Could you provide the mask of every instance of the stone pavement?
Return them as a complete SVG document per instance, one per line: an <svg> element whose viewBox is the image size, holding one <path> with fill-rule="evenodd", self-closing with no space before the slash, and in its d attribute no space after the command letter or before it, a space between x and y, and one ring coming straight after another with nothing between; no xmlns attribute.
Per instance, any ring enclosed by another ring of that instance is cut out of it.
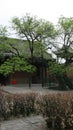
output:
<svg viewBox="0 0 73 130"><path fill-rule="evenodd" d="M6 92L13 93L24 93L35 92L40 94L44 94L55 93L62 93L65 92L63 93L68 92L73 93L73 90L63 91L56 90L50 89L46 87L45 86L43 89L41 84L32 84L31 88L29 88L28 84L21 84L17 85L13 85L5 86L1 86L0 88L6 91Z"/></svg>
<svg viewBox="0 0 73 130"><path fill-rule="evenodd" d="M7 121L0 122L0 130L49 130L46 126L46 124L43 117L41 116L31 116L33 117L28 117L20 119L16 119Z"/></svg>
<svg viewBox="0 0 73 130"><path fill-rule="evenodd" d="M16 85L2 86L1 88L6 91L12 93L23 93L34 92L42 94L53 93L55 93L60 92L58 90L54 91L56 90L51 90L45 87L43 89L41 84L32 84L31 88L29 88L28 84L18 84L20 85Z"/></svg>

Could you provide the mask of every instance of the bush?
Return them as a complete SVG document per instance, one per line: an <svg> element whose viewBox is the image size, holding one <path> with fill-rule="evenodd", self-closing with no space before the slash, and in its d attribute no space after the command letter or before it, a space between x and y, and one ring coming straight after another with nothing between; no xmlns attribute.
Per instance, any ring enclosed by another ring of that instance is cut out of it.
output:
<svg viewBox="0 0 73 130"><path fill-rule="evenodd" d="M14 95L13 109L13 115L16 116L20 115L27 116L33 113L35 113L35 109L34 106L35 99L37 94L33 93L28 93L30 94L26 93L28 94L18 94Z"/></svg>
<svg viewBox="0 0 73 130"><path fill-rule="evenodd" d="M39 96L36 100L35 108L36 108L37 113L42 114L43 114L44 117L48 127L51 128L53 129L51 130L60 130L65 129L63 130L67 129L72 130L73 128L73 95L70 93L61 93L63 94L59 93L61 94L52 94Z"/></svg>
<svg viewBox="0 0 73 130"><path fill-rule="evenodd" d="M6 119L10 117L11 116L12 102L13 97L12 99L12 95L9 94L4 92L5 91L0 90L0 119Z"/></svg>
<svg viewBox="0 0 73 130"><path fill-rule="evenodd" d="M8 119L12 117L23 116L27 116L31 114L35 113L34 103L36 98L36 95L38 94L32 93L27 94L29 93L26 94L11 94L11 95L2 91L1 89L0 91L0 119L4 120Z"/></svg>
<svg viewBox="0 0 73 130"><path fill-rule="evenodd" d="M5 93L4 91L0 90L0 119L5 120L10 118L13 117L27 116L31 114L42 114L45 119L47 126L53 130L72 130L73 128L73 94L68 92L64 93L55 94L39 95L35 93L18 94L13 94Z"/></svg>

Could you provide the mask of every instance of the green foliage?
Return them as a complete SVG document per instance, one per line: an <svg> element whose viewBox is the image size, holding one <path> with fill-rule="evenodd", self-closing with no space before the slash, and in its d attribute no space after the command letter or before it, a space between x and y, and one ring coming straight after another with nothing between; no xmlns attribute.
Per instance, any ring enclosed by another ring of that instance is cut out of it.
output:
<svg viewBox="0 0 73 130"><path fill-rule="evenodd" d="M71 63L71 64L67 66L67 73L72 74L73 74L73 63Z"/></svg>
<svg viewBox="0 0 73 130"><path fill-rule="evenodd" d="M11 58L13 59L9 59L3 63L0 67L0 73L4 75L8 75L10 73L14 73L16 71L25 71L31 73L32 73L36 70L35 66L34 66L30 64L26 61L25 60L24 58L16 57Z"/></svg>
<svg viewBox="0 0 73 130"><path fill-rule="evenodd" d="M58 26L58 31L59 29L58 36L58 40L57 38L58 44L56 44L56 48L57 46L58 48L55 54L59 57L62 58L66 59L65 60L65 64L67 65L72 62L73 54L73 46L72 48L73 44L73 18L72 17L68 18L64 17L62 17L59 19Z"/></svg>
<svg viewBox="0 0 73 130"><path fill-rule="evenodd" d="M6 37L7 35L7 27L5 26L0 25L0 37L3 36L1 37Z"/></svg>
<svg viewBox="0 0 73 130"><path fill-rule="evenodd" d="M6 26L4 26L0 25L0 59L3 58L4 58L3 52L5 51L6 47L4 44L6 42L7 38L7 34L8 32Z"/></svg>
<svg viewBox="0 0 73 130"><path fill-rule="evenodd" d="M59 23L61 27L62 30L63 28L64 33L66 33L68 35L72 33L73 31L73 18L72 17L68 18L64 17L62 17L59 19Z"/></svg>
<svg viewBox="0 0 73 130"><path fill-rule="evenodd" d="M66 68L64 64L59 64L55 62L50 62L48 63L49 67L48 70L49 68L49 72L51 72L53 74L58 75L62 75L66 74Z"/></svg>
<svg viewBox="0 0 73 130"><path fill-rule="evenodd" d="M3 63L0 67L0 73L4 75L7 75L13 71L13 67L11 63L6 61L6 62Z"/></svg>
<svg viewBox="0 0 73 130"><path fill-rule="evenodd" d="M12 19L12 25L13 29L15 29L18 35L23 38L26 39L29 44L29 49L31 54L33 55L34 47L35 42L39 43L40 47L43 43L44 47L45 49L45 46L47 50L48 49L48 45L52 44L52 39L54 39L56 37L57 33L57 32L54 27L52 23L48 21L47 21L40 19L39 21L36 17L32 17L29 15L27 15L21 18L15 17Z"/></svg>
<svg viewBox="0 0 73 130"><path fill-rule="evenodd" d="M39 22L37 21L35 17L31 17L28 15L25 16L21 18L15 17L12 19L13 28L20 34L23 34L24 36L28 34L29 36L30 34L30 32L36 31L37 27L39 26ZM32 37L35 35L31 33Z"/></svg>

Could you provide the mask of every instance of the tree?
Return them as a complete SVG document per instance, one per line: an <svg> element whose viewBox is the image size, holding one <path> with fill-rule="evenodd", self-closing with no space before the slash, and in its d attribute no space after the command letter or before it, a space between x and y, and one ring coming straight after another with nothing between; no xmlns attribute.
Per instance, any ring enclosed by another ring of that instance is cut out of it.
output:
<svg viewBox="0 0 73 130"><path fill-rule="evenodd" d="M2 50L4 49L1 49L2 47L3 42L4 43L7 38L7 34L8 32L6 26L4 26L0 25L0 55L1 59L2 57Z"/></svg>
<svg viewBox="0 0 73 130"><path fill-rule="evenodd" d="M24 55L27 55L23 52L23 48L25 48L26 51L27 46L26 48L26 44L25 47L23 47L23 40L15 39L6 37L8 36L7 34L7 30L5 26L4 28L1 24L0 29L0 74L1 78L0 78L1 80L5 80L5 76L6 77L10 74L15 72L16 71L25 71L30 74L31 73L33 73L36 69L37 68L33 65L32 65L26 61L26 56ZM5 85L4 81L1 81L0 82L3 82ZM21 47L20 45L21 42Z"/></svg>
<svg viewBox="0 0 73 130"><path fill-rule="evenodd" d="M7 49L6 45L4 45L7 39L8 33L7 27L5 26L0 25L0 66L4 63L5 59L5 55L4 54L6 49L7 51ZM4 75L0 73L0 83L5 84L5 79L6 79Z"/></svg>
<svg viewBox="0 0 73 130"><path fill-rule="evenodd" d="M58 26L59 32L58 38L58 42L57 46L58 44L58 49L56 53L57 56L61 58L64 58L65 60L65 65L69 65L72 61L73 63L73 18L68 18L62 17L60 18L58 24L59 22Z"/></svg>
<svg viewBox="0 0 73 130"><path fill-rule="evenodd" d="M4 75L7 75L15 72L16 71L25 71L31 73L33 73L35 70L36 69L35 66L31 65L26 61L24 60L26 59L18 57L14 57L10 59L9 59L3 63L0 67L0 73Z"/></svg>
<svg viewBox="0 0 73 130"><path fill-rule="evenodd" d="M29 48L31 56L32 63L33 65L33 59L35 54L34 47L37 42L38 49L39 48L40 48L40 52L42 60L42 87L43 85L43 59L44 55L43 55L46 50L48 50L50 44L52 44L51 39L54 39L56 32L55 34L55 30L53 24L48 21L46 21L41 19L39 20L35 18L37 17L32 17L29 15L27 15L21 18L16 17L12 19L13 28L15 29L17 33L20 37L25 39L25 41L26 39L29 45Z"/></svg>
<svg viewBox="0 0 73 130"><path fill-rule="evenodd" d="M64 86L61 88L67 89L65 88L73 89L73 85L71 81L67 75L68 71L68 68L73 61L73 18L68 18L62 17L59 19L58 26L58 36L55 47L56 47L56 51L54 51L57 56L58 59L65 59L65 63L64 65L61 61L59 65L59 62L57 62L55 67L55 65L53 66L51 66L53 71L54 72L59 72L57 73L56 74L57 78L60 84L60 86ZM63 74L62 72L62 76L61 73L64 69L65 70ZM55 71L53 69L54 66Z"/></svg>
<svg viewBox="0 0 73 130"><path fill-rule="evenodd" d="M58 83L58 89L63 90L73 89L73 85L69 78L68 79L67 73L69 68L64 65L65 64L61 64L54 62L49 62L49 71L56 79ZM70 71L70 70L69 69L69 71ZM52 82L53 82L53 81L52 80Z"/></svg>
<svg viewBox="0 0 73 130"><path fill-rule="evenodd" d="M28 46L26 41L25 40L25 45L23 45L24 41L19 39L15 39L6 37L0 45L0 51L2 55L0 67L0 74L4 76L3 77L7 77L9 74L14 73L17 71L24 71L28 73L29 73L29 78L31 73L32 74L35 70L36 72L36 67L27 61L27 60L29 56L26 56L28 51L26 53L26 50L28 50ZM30 85L30 80L29 82L29 87ZM3 78L4 81L5 78Z"/></svg>
<svg viewBox="0 0 73 130"><path fill-rule="evenodd" d="M23 38L28 41L29 45L29 48L31 53L31 57L33 60L34 46L35 42L38 41L38 44L42 44L44 43L45 45L45 40L49 38L49 42L51 38L54 38L55 32L55 30L53 24L49 22L45 21L41 19L39 20L35 18L37 17L32 17L29 15L27 15L21 18L16 17L12 19L12 22L13 26L12 26L16 31L18 35L22 38ZM48 41L47 44L49 44Z"/></svg>
<svg viewBox="0 0 73 130"><path fill-rule="evenodd" d="M5 26L0 25L0 37L6 37L8 32L7 29L7 27Z"/></svg>
<svg viewBox="0 0 73 130"><path fill-rule="evenodd" d="M29 77L31 73L35 72L36 68L35 66L28 63L24 58L18 57L14 57L10 59L7 59L0 67L0 74L4 75L5 77L9 75L10 74L15 73L17 71L23 71L29 73ZM29 82L29 88L31 85L29 80Z"/></svg>

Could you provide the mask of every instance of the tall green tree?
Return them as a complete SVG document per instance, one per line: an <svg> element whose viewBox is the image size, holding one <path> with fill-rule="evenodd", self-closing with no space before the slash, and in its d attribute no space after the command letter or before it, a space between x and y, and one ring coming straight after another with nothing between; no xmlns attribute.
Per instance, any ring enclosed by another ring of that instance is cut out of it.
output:
<svg viewBox="0 0 73 130"><path fill-rule="evenodd" d="M45 43L46 40L46 39L50 38L49 39L53 38L55 33L54 32L54 27L52 23L48 22L44 21L46 20L40 20L42 19L38 20L36 17L32 17L29 15L27 15L21 18L15 17L12 19L12 26L16 31L18 35L22 38L23 38L28 41L29 45L30 52L31 54L31 58L33 58L34 54L34 45L36 41L38 41L38 45L39 44ZM50 43L46 42L48 44ZM41 50L42 52L42 47Z"/></svg>
<svg viewBox="0 0 73 130"><path fill-rule="evenodd" d="M65 60L65 64L68 65L72 62L73 62L73 18L69 17L71 18L61 17L59 20L58 24L58 28L59 32L58 35L58 39L57 43L59 44L55 44L58 46L58 49L56 53L58 57L64 58Z"/></svg>
<svg viewBox="0 0 73 130"><path fill-rule="evenodd" d="M49 62L49 71L51 74L53 78L54 75L54 77L58 83L58 89L62 90L66 90L73 89L73 84L67 75L67 72L71 72L72 68L71 65L69 68L67 65L67 68L64 64L60 64L56 62ZM72 64L72 66L73 66L73 65ZM53 80L52 81L53 83Z"/></svg>
<svg viewBox="0 0 73 130"><path fill-rule="evenodd" d="M73 18L69 17L71 18L61 17L58 22L58 27L57 25L58 29L57 27L58 31L58 36L56 40L57 40L55 45L56 51L54 51L57 56L58 60L59 59L58 61L61 59L64 59L65 60L65 64L64 62L63 65L61 61L59 65L59 62L57 62L55 66L54 64L50 66L53 68L52 69L56 76L58 80L61 87L65 89L67 88L72 89L73 89L73 85L72 82L67 75L68 71L68 68L73 61ZM63 72L65 73L62 73Z"/></svg>
<svg viewBox="0 0 73 130"><path fill-rule="evenodd" d="M6 62L5 60L3 64L1 64L0 69L0 74L1 74L5 77L6 77L11 74L16 72L17 71L21 71L29 73L29 78L31 73L32 74L34 71L35 73L36 67L35 66L28 63L25 59L26 58L17 57L19 56L15 57L15 56L10 59L7 59ZM29 80L29 82L29 88L31 85ZM0 81L3 82L5 81ZM3 80L4 80L4 79L3 78Z"/></svg>
<svg viewBox="0 0 73 130"><path fill-rule="evenodd" d="M6 27L0 26L0 75L2 80L6 80L5 79L9 74L14 73L17 71L25 71L30 74L31 73L33 73L36 69L37 68L33 65L32 65L26 61L26 56L25 51L26 50L28 49L28 45L27 47L25 43L25 46L23 46L23 40L16 39L10 38L7 37L7 31ZM4 81L0 81L3 82L4 84ZM25 47L25 50L23 50L24 49ZM21 46L20 44L21 42Z"/></svg>
<svg viewBox="0 0 73 130"><path fill-rule="evenodd" d="M56 32L54 28L53 24L48 21L47 21L40 19L35 18L37 17L32 17L29 15L27 15L21 18L16 17L12 19L12 25L13 27L16 31L19 36L28 42L29 46L29 50L31 55L32 64L33 62L33 58L35 54L35 49L34 49L36 42L39 49L40 47L40 55L42 59L42 87L43 85L43 79L44 81L43 76L43 63L44 53L50 46L51 43L52 45L52 39L54 39L56 33L54 32Z"/></svg>

